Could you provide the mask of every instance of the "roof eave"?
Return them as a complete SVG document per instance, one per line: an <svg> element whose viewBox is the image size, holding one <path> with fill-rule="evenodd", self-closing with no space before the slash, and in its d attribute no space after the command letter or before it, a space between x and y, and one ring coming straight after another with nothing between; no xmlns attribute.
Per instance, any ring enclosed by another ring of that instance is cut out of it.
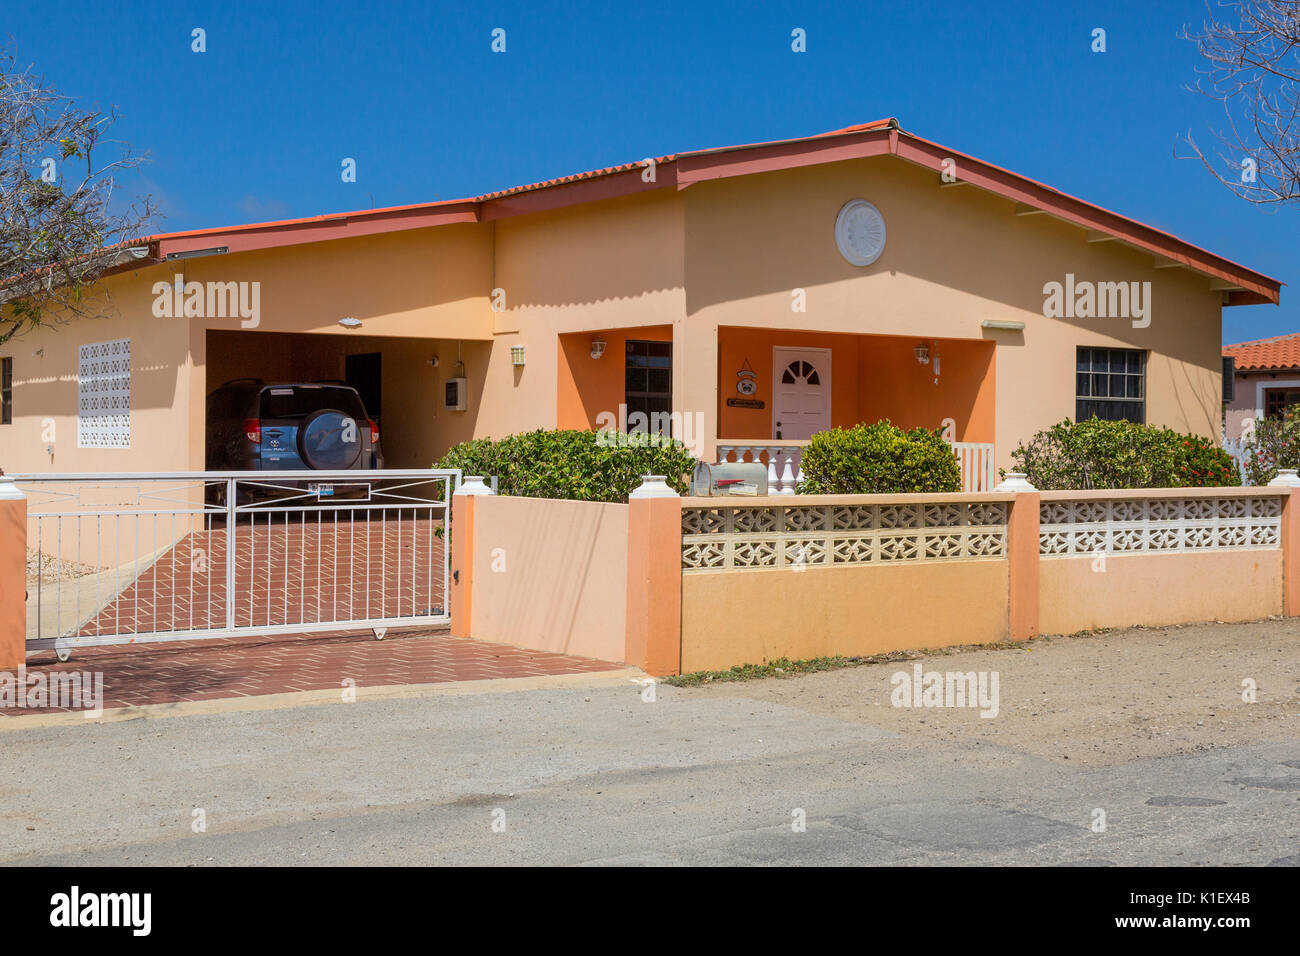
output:
<svg viewBox="0 0 1300 956"><path fill-rule="evenodd" d="M174 233L151 237L151 258L121 267L136 268L177 255L211 251L235 252L458 223L473 223L662 188L682 189L703 181L888 154L940 173L946 161L956 161L959 180L1088 230L1109 236L1131 247L1153 254L1164 265L1185 267L1216 279L1225 306L1279 303L1282 283L1161 231L970 156L902 131L894 117L876 122L810 137L687 152L664 157L654 179L647 183L638 164L629 164L467 199L234 227Z"/></svg>
<svg viewBox="0 0 1300 956"><path fill-rule="evenodd" d="M940 173L945 160L955 161L959 180L1012 200L1033 206L1056 218L1088 230L1102 231L1131 246L1240 287L1226 292L1224 305L1279 304L1281 282L1200 248L1181 239L993 165L907 133L901 133L897 141L896 156Z"/></svg>

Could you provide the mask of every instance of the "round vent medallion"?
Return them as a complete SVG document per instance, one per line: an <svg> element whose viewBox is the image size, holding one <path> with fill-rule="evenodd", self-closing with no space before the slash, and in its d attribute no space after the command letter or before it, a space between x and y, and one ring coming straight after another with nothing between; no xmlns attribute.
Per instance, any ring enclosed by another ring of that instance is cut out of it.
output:
<svg viewBox="0 0 1300 956"><path fill-rule="evenodd" d="M835 228L836 241L840 252L849 263L856 266L866 266L876 261L883 252L886 239L885 223L879 210L868 201L857 199L844 204L837 217Z"/></svg>

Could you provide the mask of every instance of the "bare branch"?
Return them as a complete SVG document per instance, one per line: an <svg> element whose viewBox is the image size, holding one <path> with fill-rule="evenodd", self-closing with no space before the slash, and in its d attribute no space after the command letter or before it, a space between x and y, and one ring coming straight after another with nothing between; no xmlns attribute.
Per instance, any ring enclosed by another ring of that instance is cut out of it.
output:
<svg viewBox="0 0 1300 956"><path fill-rule="evenodd" d="M106 137L117 118L116 113L81 108L49 85L29 67L20 69L12 52L0 49L0 345L24 329L101 313L91 287L108 270L120 264L127 249L149 230L157 214L149 195L124 206L116 198L119 175L140 165L147 157L134 154L128 145Z"/></svg>
<svg viewBox="0 0 1300 956"><path fill-rule="evenodd" d="M1212 131L1220 146L1212 154L1202 150L1189 131L1186 140L1193 153L1222 184L1247 201L1267 206L1300 198L1300 0L1239 0L1217 4L1232 15L1228 19L1218 20L1207 2L1207 18L1198 33L1183 29L1182 37L1195 43L1205 63L1192 90L1223 104L1226 129Z"/></svg>

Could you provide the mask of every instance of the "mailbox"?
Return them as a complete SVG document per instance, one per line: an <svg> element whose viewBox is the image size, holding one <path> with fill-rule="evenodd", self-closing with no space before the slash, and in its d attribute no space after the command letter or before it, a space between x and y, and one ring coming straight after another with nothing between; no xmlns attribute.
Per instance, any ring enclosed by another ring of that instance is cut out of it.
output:
<svg viewBox="0 0 1300 956"><path fill-rule="evenodd" d="M742 463L723 462L714 464L700 463L695 466L692 483L692 494L698 496L764 496L768 494L767 467L760 462Z"/></svg>

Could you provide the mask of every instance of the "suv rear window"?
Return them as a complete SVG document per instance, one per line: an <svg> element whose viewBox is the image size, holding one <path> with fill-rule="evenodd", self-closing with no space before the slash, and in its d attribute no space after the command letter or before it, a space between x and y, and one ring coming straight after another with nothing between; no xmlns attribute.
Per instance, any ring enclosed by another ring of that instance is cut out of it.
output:
<svg viewBox="0 0 1300 956"><path fill-rule="evenodd" d="M364 421L367 416L357 393L353 389L334 386L274 386L263 389L260 396L260 419L268 420L301 418L321 409L328 408L336 409L358 421Z"/></svg>

